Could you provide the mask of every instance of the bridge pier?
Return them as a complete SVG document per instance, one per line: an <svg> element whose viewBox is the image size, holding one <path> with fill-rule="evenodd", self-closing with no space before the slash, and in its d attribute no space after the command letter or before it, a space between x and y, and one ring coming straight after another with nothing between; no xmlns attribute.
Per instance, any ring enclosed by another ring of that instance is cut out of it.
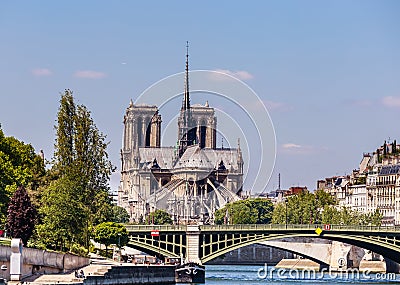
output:
<svg viewBox="0 0 400 285"><path fill-rule="evenodd" d="M200 236L200 229L198 225L187 225L186 234L186 252L185 263L193 262L202 265L201 261L199 257L200 256L199 252Z"/></svg>

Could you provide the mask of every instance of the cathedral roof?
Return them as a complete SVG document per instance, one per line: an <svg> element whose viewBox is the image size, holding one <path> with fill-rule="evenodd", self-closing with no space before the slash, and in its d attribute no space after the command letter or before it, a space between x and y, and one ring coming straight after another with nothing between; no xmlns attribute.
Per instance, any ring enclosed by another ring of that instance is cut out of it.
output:
<svg viewBox="0 0 400 285"><path fill-rule="evenodd" d="M174 158L175 156L173 147L163 147L159 148L139 148L140 162L142 164L148 164L151 166L154 160L155 159L156 159L159 166L164 169L172 169L173 165Z"/></svg>
<svg viewBox="0 0 400 285"><path fill-rule="evenodd" d="M212 169L217 169L222 160L227 170L232 171L238 171L238 154L236 148L226 149L211 149L207 148L201 149L198 145L194 145L188 147L178 162L174 166L175 158L175 147L145 148L139 148L140 160L140 164L150 169L153 164L154 160L156 160L161 169L171 169L194 168L211 170Z"/></svg>
<svg viewBox="0 0 400 285"><path fill-rule="evenodd" d="M238 163L239 158L238 153L236 148L232 148L228 149L204 149L205 153L207 156L212 162L215 167L218 167L219 164L222 160L225 166L228 171L236 170L235 171L239 170Z"/></svg>
<svg viewBox="0 0 400 285"><path fill-rule="evenodd" d="M194 145L187 148L186 150L175 167L176 168L182 168L186 167L191 168L205 168L210 169L217 168L222 160L227 170L238 170L238 158L237 149L213 149L207 148L201 149L198 145Z"/></svg>
<svg viewBox="0 0 400 285"><path fill-rule="evenodd" d="M204 149L201 149L198 145L195 145L188 147L179 160L175 167L176 168L199 168L213 170L214 166L213 162L209 159L205 153Z"/></svg>

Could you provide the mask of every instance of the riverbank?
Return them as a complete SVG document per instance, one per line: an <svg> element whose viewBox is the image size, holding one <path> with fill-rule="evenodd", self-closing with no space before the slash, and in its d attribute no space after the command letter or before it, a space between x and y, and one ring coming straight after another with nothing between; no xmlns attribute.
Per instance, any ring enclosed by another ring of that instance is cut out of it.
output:
<svg viewBox="0 0 400 285"><path fill-rule="evenodd" d="M47 274L33 275L18 282L9 282L8 284L40 285L55 284L60 285L83 284L87 285L116 284L175 284L175 266L148 265L134 265L126 263L120 263L108 260L92 260L91 264L83 267L78 270L83 272L84 278L77 278L75 271L61 274Z"/></svg>
<svg viewBox="0 0 400 285"><path fill-rule="evenodd" d="M319 271L320 269L320 264L317 263L313 261L306 259L300 259L296 258L298 259L282 259L275 267L275 268L279 268L291 270L308 270Z"/></svg>

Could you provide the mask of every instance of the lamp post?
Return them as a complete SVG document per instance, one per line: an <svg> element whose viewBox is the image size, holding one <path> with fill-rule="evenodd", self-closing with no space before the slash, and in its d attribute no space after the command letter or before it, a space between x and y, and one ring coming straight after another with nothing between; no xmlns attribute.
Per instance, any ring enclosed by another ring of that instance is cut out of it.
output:
<svg viewBox="0 0 400 285"><path fill-rule="evenodd" d="M285 199L285 228L287 229L288 222L287 207L287 203L288 203L287 199Z"/></svg>
<svg viewBox="0 0 400 285"><path fill-rule="evenodd" d="M118 249L119 247L118 262L122 261L121 260L121 248L120 243L121 233L118 233Z"/></svg>

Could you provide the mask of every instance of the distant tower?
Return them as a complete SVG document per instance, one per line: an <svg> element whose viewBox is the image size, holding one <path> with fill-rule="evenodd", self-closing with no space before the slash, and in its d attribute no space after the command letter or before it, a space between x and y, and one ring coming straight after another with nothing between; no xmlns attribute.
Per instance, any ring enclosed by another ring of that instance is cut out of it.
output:
<svg viewBox="0 0 400 285"><path fill-rule="evenodd" d="M281 190L281 175L279 172L278 177L278 190Z"/></svg>
<svg viewBox="0 0 400 285"><path fill-rule="evenodd" d="M43 161L45 161L45 157L44 152L41 148L40 153L39 155Z"/></svg>
<svg viewBox="0 0 400 285"><path fill-rule="evenodd" d="M127 209L131 217L138 221L140 215L144 215L146 208L144 201L144 197L149 194L142 189L143 181L139 175L137 174L141 166L140 162L141 158L140 149L147 148L160 148L161 124L161 117L156 106L146 105L134 105L132 100L126 110L123 123L124 125L123 139L121 153L121 182L118 199L118 204Z"/></svg>
<svg viewBox="0 0 400 285"><path fill-rule="evenodd" d="M141 147L160 147L161 125L161 115L159 115L157 107L148 105L134 105L131 99L130 104L126 111L124 118L123 148L121 149L123 163L122 170L127 170L133 167L138 167L139 154L138 149Z"/></svg>

